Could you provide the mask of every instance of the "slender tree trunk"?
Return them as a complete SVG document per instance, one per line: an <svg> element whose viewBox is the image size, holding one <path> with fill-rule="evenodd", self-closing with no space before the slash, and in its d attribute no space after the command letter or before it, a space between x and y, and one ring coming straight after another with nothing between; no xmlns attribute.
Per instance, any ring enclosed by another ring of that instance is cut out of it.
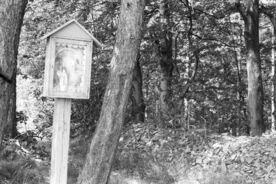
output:
<svg viewBox="0 0 276 184"><path fill-rule="evenodd" d="M245 25L245 37L247 57L247 64L248 86L248 106L250 126L250 136L261 136L264 130L263 111L263 90L261 68L261 63L259 45L259 0L248 0L246 4L245 11L240 9L240 12L243 18Z"/></svg>
<svg viewBox="0 0 276 184"><path fill-rule="evenodd" d="M132 108L132 116L135 117L135 121L138 122L144 122L145 116L145 106L143 92L142 88L143 86L142 73L140 63L140 57L138 57L136 63L133 75L132 88L131 92Z"/></svg>
<svg viewBox="0 0 276 184"><path fill-rule="evenodd" d="M242 107L241 98L242 93L241 84L241 76L240 55L240 49L237 49L236 46L234 46L233 50L234 60L236 66L237 74L237 82L236 84L237 92L236 94L238 106L236 115L237 117L235 121L233 122L231 127L232 129L232 134L233 136L237 136L238 135L237 128L240 126L241 122L241 111ZM235 45L236 45L236 40L240 40L238 38L238 36L234 35L235 33L232 36L232 37L234 44ZM231 18L230 20L229 18L230 24L234 25L231 28L234 32L239 29L231 22Z"/></svg>
<svg viewBox="0 0 276 184"><path fill-rule="evenodd" d="M159 8L160 14L161 34L161 38L159 41L159 49L158 54L160 58L159 62L161 70L160 75L159 97L159 112L162 118L163 118L167 115L169 108L169 104L171 101L171 83L173 68L173 46L172 44L173 40L172 36L173 36L169 29L169 21L170 15L168 6L169 2L168 0L162 0L162 1Z"/></svg>
<svg viewBox="0 0 276 184"><path fill-rule="evenodd" d="M271 131L275 132L276 115L275 109L276 105L276 81L275 68L276 70L275 61L275 33L276 31L273 26L272 29L272 36L271 41L272 45L271 60L271 72L272 82L271 93L272 91L271 98L271 120L272 118L271 127Z"/></svg>
<svg viewBox="0 0 276 184"><path fill-rule="evenodd" d="M188 15L189 20L188 25L189 23L189 28L187 33L188 43L188 54L187 59L188 63L186 67L186 73L185 77L188 79L190 74L190 70L192 65L192 56L194 48L193 47L193 37L192 39L193 31L193 17L192 19L193 9L192 2L191 2L188 0L185 1L188 8L189 16ZM185 111L184 112L184 120L188 122L189 110L189 100L187 99L186 94L184 96L183 94L184 107ZM186 86L187 90L187 94L188 93L189 84L187 82ZM185 93L186 89L184 87L185 91L182 91ZM189 130L189 127L188 128Z"/></svg>
<svg viewBox="0 0 276 184"><path fill-rule="evenodd" d="M272 24L271 30L272 34L271 42L272 46L271 59L271 74L272 80L271 93L271 120L272 118L271 127L271 131L273 132L275 131L276 121L276 72L275 74L276 70L275 55L276 48L275 43L276 45L276 12L269 14L268 16Z"/></svg>
<svg viewBox="0 0 276 184"><path fill-rule="evenodd" d="M241 125L242 113L241 115L242 109L242 96L241 79L240 56L240 52L235 49L237 48L234 48L234 55L235 61L237 72L237 100L238 104L237 113L237 118L232 126L232 134L233 136L237 136L237 128Z"/></svg>
<svg viewBox="0 0 276 184"><path fill-rule="evenodd" d="M145 4L143 0L121 0L120 21L116 37L116 42L113 53L109 78L105 94L99 121L99 123L93 138L87 155L85 164L78 178L78 184L106 184L111 170L111 166L120 135L125 115L126 108L129 96L135 64L140 46L141 34L141 29L143 18L143 13Z"/></svg>
<svg viewBox="0 0 276 184"><path fill-rule="evenodd" d="M11 94L9 90L10 88L10 84L13 83L13 78L16 74L17 58L18 49L20 33L26 6L27 4L27 0L13 0L15 1L0 0L0 60L0 89L1 87L0 94L0 145L2 141L4 127L6 126L8 119L9 106L10 102Z"/></svg>

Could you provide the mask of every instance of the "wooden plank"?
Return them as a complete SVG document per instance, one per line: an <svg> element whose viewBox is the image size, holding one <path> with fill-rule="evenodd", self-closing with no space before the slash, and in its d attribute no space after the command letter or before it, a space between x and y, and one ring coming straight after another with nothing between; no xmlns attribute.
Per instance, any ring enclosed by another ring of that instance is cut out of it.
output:
<svg viewBox="0 0 276 184"><path fill-rule="evenodd" d="M51 61L54 53L53 49L54 51L54 44L52 38L48 38L47 40L46 55L45 66L44 73L44 77L43 92L43 96L47 96L49 95L50 85L50 78L49 74L50 76L51 66Z"/></svg>
<svg viewBox="0 0 276 184"><path fill-rule="evenodd" d="M90 33L77 21L74 19L72 20L67 22L61 26L47 34L42 37L41 39L46 39L46 38L54 36L59 37L65 37L63 36L73 39L71 38L78 39L83 39L87 41L94 41L96 45L102 48L104 45L99 41Z"/></svg>
<svg viewBox="0 0 276 184"><path fill-rule="evenodd" d="M68 155L69 145L70 127L71 105L71 99L57 99L59 98L55 99L55 104L53 122L53 132L52 143L51 166L51 173L50 184L67 184L67 171Z"/></svg>

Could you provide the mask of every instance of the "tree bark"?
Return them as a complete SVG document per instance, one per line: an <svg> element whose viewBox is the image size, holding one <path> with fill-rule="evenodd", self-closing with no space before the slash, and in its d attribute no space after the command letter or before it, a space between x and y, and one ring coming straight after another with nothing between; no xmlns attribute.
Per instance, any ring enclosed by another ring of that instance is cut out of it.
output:
<svg viewBox="0 0 276 184"><path fill-rule="evenodd" d="M275 56L276 46L275 48L276 41L275 43L276 37L276 12L270 12L272 13L266 12L265 13L268 17L270 20L272 25L271 29L272 35L271 42L272 46L271 55L271 84L272 82L271 89L271 127L271 131L275 132L276 120L276 73Z"/></svg>
<svg viewBox="0 0 276 184"><path fill-rule="evenodd" d="M245 103L244 102L243 90L242 85L242 76L241 53L241 49L235 46L234 46L233 51L233 56L236 69L236 89L237 104L238 104L236 116L237 116L236 120L233 123L231 127L232 129L232 135L235 136L239 135L239 127L241 127L242 119L243 119L242 114L243 107ZM242 36L240 35L242 31L242 29L240 25L238 26L234 25L236 24L230 20L230 22L232 25L232 31L236 32L240 32L239 33L238 35L234 34L233 35L232 37L234 45L242 44Z"/></svg>
<svg viewBox="0 0 276 184"><path fill-rule="evenodd" d="M122 0L121 5L120 21L116 37L116 42L113 53L109 78L105 94L99 121L99 123L93 138L87 155L85 164L78 178L78 184L106 184L111 170L111 166L114 155L115 152L125 116L125 113L130 91L135 64L137 57L139 47L140 49L141 31L142 22L143 20L144 0Z"/></svg>
<svg viewBox="0 0 276 184"><path fill-rule="evenodd" d="M250 126L250 136L261 136L264 131L263 110L263 90L261 68L261 63L259 45L259 0L247 0L245 10L238 6L241 14L243 18L245 25L245 36L247 60L248 89L248 106Z"/></svg>
<svg viewBox="0 0 276 184"><path fill-rule="evenodd" d="M262 12L269 18L272 25L271 26L271 30L272 34L271 43L272 47L271 54L271 121L271 131L275 131L276 121L276 77L275 73L276 74L275 56L276 46L275 48L276 34L276 11L272 9L266 9L263 7L261 8Z"/></svg>
<svg viewBox="0 0 276 184"><path fill-rule="evenodd" d="M234 48L234 56L235 62L237 73L237 85L236 83L237 89L237 100L238 104L237 113L237 119L233 122L232 129L232 134L233 136L237 136L237 129L241 124L242 116L241 118L242 104L242 92L241 81L242 83L241 76L240 59L240 52L235 49L237 48Z"/></svg>
<svg viewBox="0 0 276 184"><path fill-rule="evenodd" d="M10 100L11 96L9 90L10 86L9 85L13 83L13 78L16 74L17 58L19 41L21 29L22 24L26 6L27 4L27 0L13 0L15 1L0 0L0 6L1 4L0 11L0 89L1 87L0 94L0 143L2 142L3 132L5 126L6 126L8 119L8 115Z"/></svg>
<svg viewBox="0 0 276 184"><path fill-rule="evenodd" d="M272 118L271 127L271 131L275 132L276 118L276 114L275 110L276 106L276 81L275 68L276 70L275 61L275 39L276 27L272 26L272 31L271 29L272 35L271 42L272 46L271 57L271 70L272 84L271 88L272 92L271 97L271 120ZM274 16L275 21L276 23L276 16Z"/></svg>
<svg viewBox="0 0 276 184"><path fill-rule="evenodd" d="M173 36L169 29L169 19L170 17L169 10L168 6L169 2L168 0L163 0L160 4L160 12L161 36L158 47L159 47L158 54L160 58L159 62L161 70L160 75L159 97L159 112L162 118L167 115L169 108L169 104L171 101L170 96L171 98L171 83L173 68L173 46L172 44L173 40L172 36Z"/></svg>
<svg viewBox="0 0 276 184"><path fill-rule="evenodd" d="M145 105L144 101L143 90L142 91L143 84L142 73L140 63L140 57L138 57L136 62L135 67L133 74L133 79L132 84L131 95L132 111L132 115L134 118L136 122L144 122L145 116Z"/></svg>
<svg viewBox="0 0 276 184"><path fill-rule="evenodd" d="M17 129L16 112L16 75L15 75L12 80L12 82L9 86L10 99L8 115L7 125L4 130L5 134L4 135L12 138L16 137L18 133Z"/></svg>

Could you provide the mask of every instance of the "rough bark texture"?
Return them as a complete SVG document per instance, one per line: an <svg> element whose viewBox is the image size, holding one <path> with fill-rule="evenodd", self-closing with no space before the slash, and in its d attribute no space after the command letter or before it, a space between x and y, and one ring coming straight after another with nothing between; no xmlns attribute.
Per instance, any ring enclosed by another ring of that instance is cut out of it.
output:
<svg viewBox="0 0 276 184"><path fill-rule="evenodd" d="M78 178L78 184L106 184L110 174L112 161L117 145L125 115L125 112L129 96L135 64L140 44L141 34L141 27L143 19L144 1L142 0L122 0L121 4L120 23L117 31L116 42L113 53L109 78L105 94L99 121L99 123L93 138L89 149L84 167Z"/></svg>
<svg viewBox="0 0 276 184"><path fill-rule="evenodd" d="M275 73L276 69L275 60L275 42L276 24L276 15L272 18L275 19L275 26L272 26L272 49L271 58L272 68L271 72L272 78L272 86L271 91L272 89L271 100L271 120L272 118L271 126L271 130L274 131L275 131L276 117L275 106L276 108L276 77ZM273 20L272 21L273 23Z"/></svg>
<svg viewBox="0 0 276 184"><path fill-rule="evenodd" d="M264 130L263 111L263 90L261 68L261 63L259 45L259 0L247 0L245 10L240 9L241 14L243 18L245 25L245 37L247 56L247 64L248 86L248 106L250 126L250 136L261 136Z"/></svg>
<svg viewBox="0 0 276 184"><path fill-rule="evenodd" d="M232 130L232 134L233 136L237 136L238 135L237 128L241 126L242 118L242 110L244 102L244 98L242 94L243 89L242 88L241 67L241 65L240 60L241 62L240 50L238 50L235 48L234 52L234 56L237 73L237 84L236 82L237 88L237 100L238 104L237 111L237 120L233 123Z"/></svg>
<svg viewBox="0 0 276 184"><path fill-rule="evenodd" d="M12 82L9 86L10 96L9 110L8 114L7 125L5 126L4 133L5 136L8 136L12 138L16 137L18 133L17 131L16 112L16 75L15 75L12 80Z"/></svg>
<svg viewBox="0 0 276 184"><path fill-rule="evenodd" d="M275 53L276 49L275 45L276 35L276 10L273 10L273 6L271 10L271 8L266 8L262 7L261 11L270 19L272 25L271 28L272 35L271 42L272 46L271 59L271 84L272 82L271 91L271 131L275 131L276 121L276 78L275 71L276 73L275 57Z"/></svg>
<svg viewBox="0 0 276 184"><path fill-rule="evenodd" d="M139 59L139 57L138 56L133 74L132 88L131 91L132 110L132 115L134 118L136 122L144 122L145 116L145 109L144 98L142 89L143 85L142 74Z"/></svg>
<svg viewBox="0 0 276 184"><path fill-rule="evenodd" d="M276 76L275 72L276 72L275 58L276 46L275 47L276 41L276 12L265 12L265 13L268 17L270 20L272 25L271 29L272 35L271 42L272 46L271 59L271 75L272 79L271 94L271 131L275 132L276 120Z"/></svg>
<svg viewBox="0 0 276 184"><path fill-rule="evenodd" d="M12 80L16 73L17 57L19 40L22 23L26 5L27 5L27 0L15 0L11 1L5 0L0 0L0 89L1 87L0 94L0 143L2 142L3 130L7 122L11 93L9 91L10 85L15 81Z"/></svg>
<svg viewBox="0 0 276 184"><path fill-rule="evenodd" d="M169 29L169 16L170 18L168 3L169 5L169 0L162 0L162 1L159 8L160 14L161 34L161 38L159 41L159 47L158 54L160 58L159 62L161 70L160 75L159 97L159 109L161 117L164 117L167 113L169 109L169 106L171 94L171 84L173 68L173 47L172 43L173 41L172 34Z"/></svg>

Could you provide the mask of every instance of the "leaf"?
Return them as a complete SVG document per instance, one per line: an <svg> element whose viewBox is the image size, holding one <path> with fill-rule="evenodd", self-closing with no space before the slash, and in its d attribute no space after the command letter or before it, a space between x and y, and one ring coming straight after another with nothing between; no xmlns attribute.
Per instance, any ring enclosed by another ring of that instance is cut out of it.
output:
<svg viewBox="0 0 276 184"><path fill-rule="evenodd" d="M246 157L245 160L248 164L251 164L254 159L255 158L250 157Z"/></svg>
<svg viewBox="0 0 276 184"><path fill-rule="evenodd" d="M264 169L268 172L266 173L271 173L273 171L274 167L271 165L270 165Z"/></svg>
<svg viewBox="0 0 276 184"><path fill-rule="evenodd" d="M201 164L203 160L201 159L203 158L200 157L196 158L196 162L197 164Z"/></svg>
<svg viewBox="0 0 276 184"><path fill-rule="evenodd" d="M276 158L276 152L274 152L270 155L274 158Z"/></svg>
<svg viewBox="0 0 276 184"><path fill-rule="evenodd" d="M260 169L258 169L255 174L255 175L260 177L264 175L264 172Z"/></svg>
<svg viewBox="0 0 276 184"><path fill-rule="evenodd" d="M191 151L190 147L188 145L185 151L186 153L190 153Z"/></svg>
<svg viewBox="0 0 276 184"><path fill-rule="evenodd" d="M224 161L221 163L221 171L224 173L228 172L227 171L227 167Z"/></svg>
<svg viewBox="0 0 276 184"><path fill-rule="evenodd" d="M236 159L237 155L235 154L233 154L230 158L231 161L234 161Z"/></svg>
<svg viewBox="0 0 276 184"><path fill-rule="evenodd" d="M242 155L240 158L240 162L243 164L245 161L245 159Z"/></svg>
<svg viewBox="0 0 276 184"><path fill-rule="evenodd" d="M253 164L258 170L261 166L261 165L259 161L255 161L255 163Z"/></svg>

